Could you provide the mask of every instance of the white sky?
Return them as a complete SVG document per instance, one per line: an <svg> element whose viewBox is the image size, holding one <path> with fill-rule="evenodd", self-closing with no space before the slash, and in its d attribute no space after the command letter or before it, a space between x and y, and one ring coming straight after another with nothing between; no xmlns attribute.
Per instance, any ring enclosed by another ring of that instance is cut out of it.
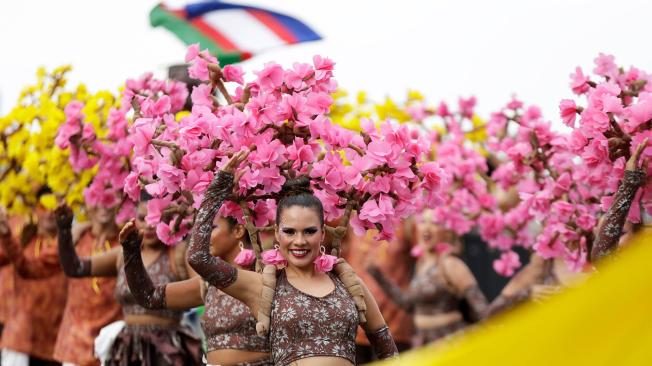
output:
<svg viewBox="0 0 652 366"><path fill-rule="evenodd" d="M293 61L309 61L314 53L327 56L336 61L336 77L342 87L352 91L363 89L378 99L387 94L402 97L408 88L420 90L433 102L443 99L454 102L458 96L477 95L480 113L485 115L501 106L515 93L525 101L540 104L549 120L557 120L557 106L560 99L570 96L567 76L579 65L591 70L593 59L600 51L616 55L616 61L627 66L634 65L652 72L652 48L649 41L652 3L643 0L611 1L600 0L486 1L349 0L313 1L300 0L234 1L266 7L295 16L312 26L324 37L323 41L283 48L262 54L243 64L249 71L272 59L287 66ZM148 12L159 1L153 0L41 0L3 1L0 5L0 112L5 114L14 103L21 87L33 81L36 68L41 64L50 69L64 63L73 64L72 82L83 81L93 90L101 88L115 90L122 80L150 71L163 76L168 64L179 62L185 54L185 46L165 29L149 27ZM173 0L166 4L177 5L186 2Z"/></svg>

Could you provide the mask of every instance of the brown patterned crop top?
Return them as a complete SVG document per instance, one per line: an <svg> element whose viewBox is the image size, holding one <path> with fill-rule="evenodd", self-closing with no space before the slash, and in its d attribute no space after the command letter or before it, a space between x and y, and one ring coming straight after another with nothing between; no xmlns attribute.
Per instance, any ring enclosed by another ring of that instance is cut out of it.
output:
<svg viewBox="0 0 652 366"><path fill-rule="evenodd" d="M150 315L163 318L175 319L180 320L184 311L164 309L147 309L141 306L137 303L128 286L123 265L118 272L115 293L115 297L121 306L124 315ZM170 261L170 251L164 250L157 259L146 267L147 272L154 286L158 286L181 280L173 273Z"/></svg>
<svg viewBox="0 0 652 366"><path fill-rule="evenodd" d="M270 352L268 337L258 336L256 329L256 321L248 307L240 301L222 292L217 288L209 285L206 291L205 300L205 312L201 320L201 326L206 338L208 352L220 349L233 349L250 351L255 352Z"/></svg>
<svg viewBox="0 0 652 366"><path fill-rule="evenodd" d="M316 297L305 293L292 286L288 281L284 270L280 270L277 274L277 283L272 306L270 334L271 354L275 365L286 365L299 359L318 356L337 357L345 358L355 365L355 338L359 321L358 314L354 301L349 294L340 279L332 273L327 273L335 285L335 290L323 297Z"/></svg>

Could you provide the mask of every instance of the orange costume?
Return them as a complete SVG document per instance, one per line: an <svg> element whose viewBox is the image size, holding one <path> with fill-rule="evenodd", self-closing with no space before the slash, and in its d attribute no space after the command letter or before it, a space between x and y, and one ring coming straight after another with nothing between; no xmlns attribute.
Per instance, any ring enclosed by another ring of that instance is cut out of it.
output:
<svg viewBox="0 0 652 366"><path fill-rule="evenodd" d="M71 363L81 366L91 366L100 365L99 360L94 355L94 341L102 327L122 318L121 309L114 296L116 279L105 277L68 278L68 296L61 324L54 351L54 358L59 361ZM79 240L75 248L78 255L84 257L100 254L119 244L116 239L112 242L107 241L99 244L98 239L93 236L90 229L85 231Z"/></svg>
<svg viewBox="0 0 652 366"><path fill-rule="evenodd" d="M5 252L12 264L13 283L11 300L8 305L2 339L2 347L45 360L54 360L53 355L54 347L66 300L66 279L59 264L56 237L44 238L37 234L22 248L18 240L8 235L0 237L0 241Z"/></svg>
<svg viewBox="0 0 652 366"><path fill-rule="evenodd" d="M404 311L391 300L367 272L365 264L369 257L373 258L373 263L387 272L398 286L405 287L410 283L413 271L414 261L410 254L415 238L415 227L407 221L397 227L395 238L392 242L379 242L373 239L375 231L367 231L366 236L358 237L350 230L344 246L345 250L343 256L354 269L356 273L364 282L374 297L391 332L396 343L407 345L411 343L411 338L414 331L411 316ZM357 344L368 346L369 342L363 331L359 327L356 339Z"/></svg>

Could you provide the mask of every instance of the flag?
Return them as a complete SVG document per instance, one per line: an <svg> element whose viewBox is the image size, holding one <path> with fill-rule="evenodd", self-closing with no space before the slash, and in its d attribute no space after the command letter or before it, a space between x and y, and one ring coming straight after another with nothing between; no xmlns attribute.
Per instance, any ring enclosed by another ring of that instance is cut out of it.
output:
<svg viewBox="0 0 652 366"><path fill-rule="evenodd" d="M187 5L180 9L172 9L161 3L150 11L150 22L153 27L162 26L170 31L188 45L198 43L202 49L208 49L213 54L217 56L222 65L242 61L268 49L275 47L322 39L317 33L303 22L293 17L266 9L217 1L207 1Z"/></svg>

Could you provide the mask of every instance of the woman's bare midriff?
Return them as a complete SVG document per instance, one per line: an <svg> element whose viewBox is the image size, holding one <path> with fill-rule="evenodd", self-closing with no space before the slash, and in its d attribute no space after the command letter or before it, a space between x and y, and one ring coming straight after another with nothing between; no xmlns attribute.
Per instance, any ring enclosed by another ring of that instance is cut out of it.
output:
<svg viewBox="0 0 652 366"><path fill-rule="evenodd" d="M434 315L415 314L414 319L415 328L419 329L430 330L435 329L463 320L462 314L458 311L455 311L446 313Z"/></svg>
<svg viewBox="0 0 652 366"><path fill-rule="evenodd" d="M159 317L151 315L125 315L124 320L126 324L131 325L161 325L165 326L177 324L178 320L174 319L166 318Z"/></svg>
<svg viewBox="0 0 652 366"><path fill-rule="evenodd" d="M207 359L209 365L220 365L225 366L234 365L247 362L252 362L270 357L268 353L229 349L221 349L208 352Z"/></svg>
<svg viewBox="0 0 652 366"><path fill-rule="evenodd" d="M316 356L317 357L312 357L300 359L296 361L291 362L288 366L321 366L325 365L334 366L349 366L354 365L346 359L340 357L336 357Z"/></svg>

